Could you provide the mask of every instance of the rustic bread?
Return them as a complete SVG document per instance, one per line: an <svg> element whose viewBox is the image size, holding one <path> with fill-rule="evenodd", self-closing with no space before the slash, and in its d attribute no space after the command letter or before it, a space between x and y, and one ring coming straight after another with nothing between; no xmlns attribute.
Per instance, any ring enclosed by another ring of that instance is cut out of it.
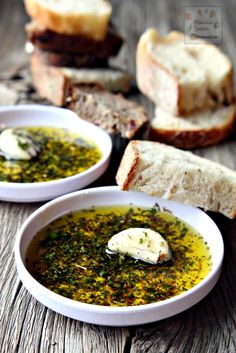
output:
<svg viewBox="0 0 236 353"><path fill-rule="evenodd" d="M24 0L26 10L30 17L36 20L40 24L46 28L59 33L74 35L80 34L96 40L103 40L106 36L112 10L111 5L107 0L65 0L67 1L59 0Z"/></svg>
<svg viewBox="0 0 236 353"><path fill-rule="evenodd" d="M165 111L160 108L156 107L155 112L155 116L151 123L149 138L154 141L159 141L181 148L186 149L197 148L212 145L218 143L223 140L233 132L234 128L236 113L236 107L234 103L232 105L224 107L224 106L214 111L208 110L201 112L197 112L187 117L183 116L176 117Z"/></svg>
<svg viewBox="0 0 236 353"><path fill-rule="evenodd" d="M86 56L90 55L95 56L98 58L108 58L117 55L123 43L123 39L112 24L109 24L108 31L105 37L102 41L98 41L83 35L76 35L60 34L56 32L46 28L38 23L37 21L32 21L26 25L26 29L28 41L38 48L42 50L53 52L61 53L74 54Z"/></svg>
<svg viewBox="0 0 236 353"><path fill-rule="evenodd" d="M137 135L144 126L148 123L148 118L142 106L137 103L124 98L121 94L114 94L104 90L97 86L92 85L76 86L76 85L71 88L71 93L69 96L69 102L67 107L77 113L79 117L99 126L110 134L115 135L120 134L123 139L130 139Z"/></svg>
<svg viewBox="0 0 236 353"><path fill-rule="evenodd" d="M142 93L151 99L157 105L164 110L169 112L174 115L185 115L197 110L204 110L208 108L214 109L223 104L230 104L233 100L233 70L232 65L228 58L215 46L205 42L198 44L186 44L184 40L184 34L177 32L170 32L168 35L161 37L155 29L148 29L141 37L137 46L137 84ZM191 43L195 40L191 38ZM211 62L214 57L214 63Z"/></svg>
<svg viewBox="0 0 236 353"><path fill-rule="evenodd" d="M161 197L165 199L171 199L204 208L204 209L219 212L230 218L236 217L236 172L229 169L215 162L196 156L190 152L181 150L158 142L142 141L133 140L128 145L122 159L115 179L122 190L134 190Z"/></svg>
<svg viewBox="0 0 236 353"><path fill-rule="evenodd" d="M97 69L76 69L46 65L33 51L30 55L30 62L32 78L33 83L36 89L41 96L48 99L52 103L59 106L63 106L65 104L68 94L69 87L74 84L95 83L112 92L127 92L131 86L131 78L130 74L122 70L113 68Z"/></svg>

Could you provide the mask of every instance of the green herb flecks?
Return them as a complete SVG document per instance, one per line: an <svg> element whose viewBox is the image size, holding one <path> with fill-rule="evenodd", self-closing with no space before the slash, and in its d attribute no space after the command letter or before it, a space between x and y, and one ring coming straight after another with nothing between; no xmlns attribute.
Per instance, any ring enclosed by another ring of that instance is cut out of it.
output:
<svg viewBox="0 0 236 353"><path fill-rule="evenodd" d="M102 157L101 152L95 144L85 140L76 134L64 129L48 127L25 127L26 133L30 134L35 142L40 147L36 157L30 160L21 160L11 161L7 160L2 156L0 156L0 181L9 182L30 183L50 181L67 177L83 172L98 162ZM27 143L23 144L19 141L20 146L23 150L28 148Z"/></svg>
<svg viewBox="0 0 236 353"><path fill-rule="evenodd" d="M194 230L185 223L175 217L168 212L163 212L154 208L123 207L95 208L68 214L55 221L38 233L30 245L27 254L28 269L37 280L51 290L66 297L83 302L102 305L124 306L146 304L170 298L191 288L201 281L207 274L211 267L210 253L202 237ZM168 242L172 253L172 260L155 266L124 255L106 253L107 241L116 233L126 229L136 227L149 228L160 233Z"/></svg>

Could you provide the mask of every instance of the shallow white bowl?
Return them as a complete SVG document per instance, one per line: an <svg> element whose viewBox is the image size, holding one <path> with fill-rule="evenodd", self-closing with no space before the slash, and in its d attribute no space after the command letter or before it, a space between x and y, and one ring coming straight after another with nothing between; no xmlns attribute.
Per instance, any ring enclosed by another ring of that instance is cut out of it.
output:
<svg viewBox="0 0 236 353"><path fill-rule="evenodd" d="M57 312L72 318L86 322L96 324L112 326L124 326L142 324L152 322L166 318L176 314L192 306L206 296L216 283L220 273L224 250L221 234L215 223L202 211L193 207L171 201L162 200L158 198L135 192L122 192L116 187L103 187L78 191L58 198L46 204L33 213L25 222L17 234L15 248L15 256L18 273L24 285L35 298L46 306ZM68 299L53 292L44 287L32 277L25 267L25 256L29 243L37 232L53 220L68 212L100 205L127 205L131 203L135 205L151 207L157 202L161 207L165 207L172 211L174 215L185 221L200 232L209 245L213 263L212 269L208 275L196 286L184 293L169 299L155 303L137 306L121 307L102 306L83 303Z"/></svg>
<svg viewBox="0 0 236 353"><path fill-rule="evenodd" d="M88 185L100 177L104 173L108 166L112 147L111 139L108 134L98 127L81 119L73 112L69 110L61 108L39 105L20 105L16 106L10 106L0 107L0 129L19 126L48 126L62 128L66 128L81 135L82 136L91 140L99 147L103 155L100 161L84 172L65 178L46 182L26 183L0 182L0 200L16 202L32 202L49 200L63 194L78 190Z"/></svg>

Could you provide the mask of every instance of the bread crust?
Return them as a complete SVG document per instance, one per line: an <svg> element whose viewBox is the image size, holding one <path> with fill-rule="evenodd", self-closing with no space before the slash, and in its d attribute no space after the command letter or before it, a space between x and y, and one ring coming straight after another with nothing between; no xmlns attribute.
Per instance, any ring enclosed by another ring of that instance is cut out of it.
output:
<svg viewBox="0 0 236 353"><path fill-rule="evenodd" d="M177 108L179 104L180 97L178 93L180 90L178 80L164 67L160 63L158 66L153 57L148 54L147 46L147 42L141 39L138 44L137 48L136 57L136 73L137 85L140 90L143 94L147 96L156 104L162 101L163 109L174 112L172 114L178 114ZM164 85L165 91L163 88Z"/></svg>
<svg viewBox="0 0 236 353"><path fill-rule="evenodd" d="M33 52L30 56L30 60L31 72L33 84L40 96L45 98L55 105L60 106L64 105L67 94L69 83L68 78L63 74L61 70L56 67L44 65L39 61L37 56Z"/></svg>
<svg viewBox="0 0 236 353"><path fill-rule="evenodd" d="M81 34L99 41L104 39L106 35L109 21L111 14L111 5L106 1L101 1L101 6L103 6L103 14L97 14L96 12L84 14L85 13L78 13L71 11L71 13L63 13L54 11L49 7L44 6L43 1L41 4L40 0L24 0L26 10L30 17L37 20L41 24L47 28L51 30L59 33L70 34Z"/></svg>
<svg viewBox="0 0 236 353"><path fill-rule="evenodd" d="M198 127L200 128L191 129L187 127L178 129L174 128L156 127L152 124L151 125L149 133L149 139L153 141L157 141L169 144L179 148L185 149L189 149L200 148L216 144L222 141L228 137L233 132L235 127L236 111L236 104L230 106L229 114L223 125L209 126L211 127L204 128Z"/></svg>
<svg viewBox="0 0 236 353"><path fill-rule="evenodd" d="M137 141L134 140L129 142L128 146L126 148L116 175L116 181L120 188L125 191L130 189L129 188L130 182L132 181L135 175L138 163L139 163L139 153L137 148L136 147Z"/></svg>
<svg viewBox="0 0 236 353"><path fill-rule="evenodd" d="M208 146L216 144L222 141L232 133L234 128L232 123L224 128L224 131L217 128L213 128L210 130L199 130L198 132L188 131L177 132L175 131L168 131L159 129L158 131L153 129L150 132L149 139L153 141L157 141L161 142L177 147L177 148L188 149L202 148Z"/></svg>
<svg viewBox="0 0 236 353"><path fill-rule="evenodd" d="M225 82L224 90L225 100L223 103L225 104L229 104L233 102L235 98L234 97L234 89L233 91L234 83L234 69L232 65L231 68L226 77Z"/></svg>

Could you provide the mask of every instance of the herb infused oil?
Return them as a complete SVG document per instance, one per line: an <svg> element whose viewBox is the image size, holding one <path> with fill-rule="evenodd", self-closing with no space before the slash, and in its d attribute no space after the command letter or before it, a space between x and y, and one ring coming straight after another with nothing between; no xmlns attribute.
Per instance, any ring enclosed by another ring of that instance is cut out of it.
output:
<svg viewBox="0 0 236 353"><path fill-rule="evenodd" d="M110 306L126 306L152 303L173 297L188 290L197 284L207 275L211 268L211 256L207 245L201 235L184 222L167 212L161 212L157 207L151 208L145 208L129 206L118 206L106 208L93 208L68 214L56 220L43 229L34 237L27 251L26 265L30 273L43 285L54 292L71 299L87 303ZM160 264L152 265L124 255L106 253L107 241L116 233L131 227L146 227L158 232L168 241L172 255L171 261Z"/></svg>

